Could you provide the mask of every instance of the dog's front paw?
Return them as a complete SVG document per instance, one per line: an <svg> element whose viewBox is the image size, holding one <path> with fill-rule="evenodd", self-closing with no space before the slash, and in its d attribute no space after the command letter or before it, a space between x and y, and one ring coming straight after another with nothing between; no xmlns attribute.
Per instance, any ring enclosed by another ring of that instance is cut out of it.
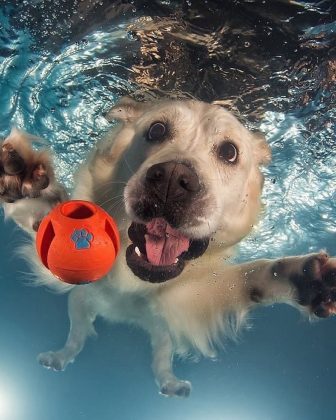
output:
<svg viewBox="0 0 336 420"><path fill-rule="evenodd" d="M325 253L321 252L321 253L307 257L304 261L302 271L301 273L293 274L290 279L296 288L297 290L297 299L299 304L307 308L316 316L325 318L336 313L336 258L331 258Z"/></svg>
<svg viewBox="0 0 336 420"><path fill-rule="evenodd" d="M40 196L42 190L46 189L49 185L50 179L53 175L49 161L46 154L40 153L33 150L25 138L24 134L16 132L13 136L8 137L0 146L0 200L4 202L12 203L18 200L26 197L33 198Z"/></svg>
<svg viewBox="0 0 336 420"><path fill-rule="evenodd" d="M42 190L46 189L49 185L50 179L50 174L48 174L48 170L44 163L40 162L36 162L33 166L28 176L24 181L22 187L22 193L24 197L35 198L40 196Z"/></svg>
<svg viewBox="0 0 336 420"><path fill-rule="evenodd" d="M191 391L191 384L189 381L175 380L171 380L166 382L161 386L160 390L160 394L169 397L175 396L183 398L185 398L189 396Z"/></svg>
<svg viewBox="0 0 336 420"><path fill-rule="evenodd" d="M63 358L59 352L54 352L50 351L48 352L42 353L38 355L37 359L40 364L44 367L48 369L51 369L55 371L63 371L65 368L68 362Z"/></svg>

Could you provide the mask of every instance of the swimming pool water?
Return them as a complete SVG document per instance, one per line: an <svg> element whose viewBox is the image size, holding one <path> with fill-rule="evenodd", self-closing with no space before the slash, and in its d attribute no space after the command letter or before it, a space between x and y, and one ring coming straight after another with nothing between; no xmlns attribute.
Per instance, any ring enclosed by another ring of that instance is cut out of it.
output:
<svg viewBox="0 0 336 420"><path fill-rule="evenodd" d="M121 95L130 94L139 99L167 96L219 100L239 115L251 128L262 130L272 148L273 162L265 171L266 179L264 193L265 210L261 221L250 236L241 244L236 259L240 261L317 251L322 248L336 256L336 203L335 91L336 73L335 48L336 27L334 2L273 2L251 1L124 1L37 1L3 2L0 6L0 135L6 136L13 125L44 138L54 152L58 177L71 189L74 170L97 140L110 126L103 115ZM38 352L61 347L67 332L66 297L29 287L29 269L15 254L16 247L26 238L10 221L1 225L0 258L1 274L0 317L0 420L149 419L228 420L334 419L335 361L335 319L309 324L293 309L282 305L261 309L252 314L252 329L243 333L239 344L229 342L217 362L176 361L177 374L192 381L194 390L188 400L165 399L158 395L150 370L150 346L147 338L139 329L123 326L109 326L99 320L97 326L98 340L90 340L75 364L62 373L49 372L41 368L35 360Z"/></svg>

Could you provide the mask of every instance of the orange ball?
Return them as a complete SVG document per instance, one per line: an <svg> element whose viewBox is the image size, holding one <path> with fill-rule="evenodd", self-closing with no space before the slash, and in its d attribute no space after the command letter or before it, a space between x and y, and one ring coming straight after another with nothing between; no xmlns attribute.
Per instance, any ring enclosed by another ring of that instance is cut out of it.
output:
<svg viewBox="0 0 336 420"><path fill-rule="evenodd" d="M115 260L120 248L120 241L118 229L115 222L102 208L88 201L74 200L58 204L42 221L37 232L36 247L42 262L56 277L65 282L73 284L79 284L97 281L109 272Z"/></svg>

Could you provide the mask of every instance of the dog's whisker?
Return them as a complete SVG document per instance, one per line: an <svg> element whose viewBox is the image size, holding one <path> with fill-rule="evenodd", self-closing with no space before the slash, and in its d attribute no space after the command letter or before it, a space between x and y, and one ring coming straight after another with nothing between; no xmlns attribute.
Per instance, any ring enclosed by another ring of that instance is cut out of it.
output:
<svg viewBox="0 0 336 420"><path fill-rule="evenodd" d="M129 170L131 175L134 175L134 170L132 170L125 156L123 154L123 158L125 162L127 167Z"/></svg>
<svg viewBox="0 0 336 420"><path fill-rule="evenodd" d="M122 199L109 206L108 208L108 212L111 213L116 211L117 209L118 211L120 206L120 209L123 204L124 206L124 201Z"/></svg>
<svg viewBox="0 0 336 420"><path fill-rule="evenodd" d="M99 202L98 200L97 204L101 206L101 207L107 204L109 204L109 203L119 199L120 200L123 196L123 194L115 196L109 198L102 202Z"/></svg>
<svg viewBox="0 0 336 420"><path fill-rule="evenodd" d="M106 192L103 194L100 195L107 197L106 198L107 200L111 200L115 198L119 198L119 197L123 196L123 193L112 194L110 191L110 193Z"/></svg>
<svg viewBox="0 0 336 420"><path fill-rule="evenodd" d="M123 203L124 202L120 201L116 203L115 203L109 207L109 211L111 211L109 212L119 210L123 204Z"/></svg>
<svg viewBox="0 0 336 420"><path fill-rule="evenodd" d="M101 194L103 194L110 190L112 191L115 190L123 190L124 188L127 184L126 182L118 181L108 181L104 183L99 185L96 190Z"/></svg>
<svg viewBox="0 0 336 420"><path fill-rule="evenodd" d="M116 184L125 185L128 183L125 181L121 181L109 180L104 182L100 184L99 184L98 188L103 187L107 185L108 186Z"/></svg>

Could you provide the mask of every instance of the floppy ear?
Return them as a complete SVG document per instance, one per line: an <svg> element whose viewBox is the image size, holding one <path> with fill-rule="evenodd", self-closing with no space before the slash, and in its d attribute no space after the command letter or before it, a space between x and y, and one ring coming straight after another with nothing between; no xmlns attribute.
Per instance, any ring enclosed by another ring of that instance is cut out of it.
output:
<svg viewBox="0 0 336 420"><path fill-rule="evenodd" d="M131 98L126 96L120 99L117 104L112 107L105 116L105 117L109 122L115 119L124 122L128 122L142 114L143 110L143 103L137 102Z"/></svg>
<svg viewBox="0 0 336 420"><path fill-rule="evenodd" d="M255 147L255 154L258 164L263 165L267 165L270 163L272 155L271 150L265 139L264 135L258 132L259 133L252 133L252 139L254 143Z"/></svg>

